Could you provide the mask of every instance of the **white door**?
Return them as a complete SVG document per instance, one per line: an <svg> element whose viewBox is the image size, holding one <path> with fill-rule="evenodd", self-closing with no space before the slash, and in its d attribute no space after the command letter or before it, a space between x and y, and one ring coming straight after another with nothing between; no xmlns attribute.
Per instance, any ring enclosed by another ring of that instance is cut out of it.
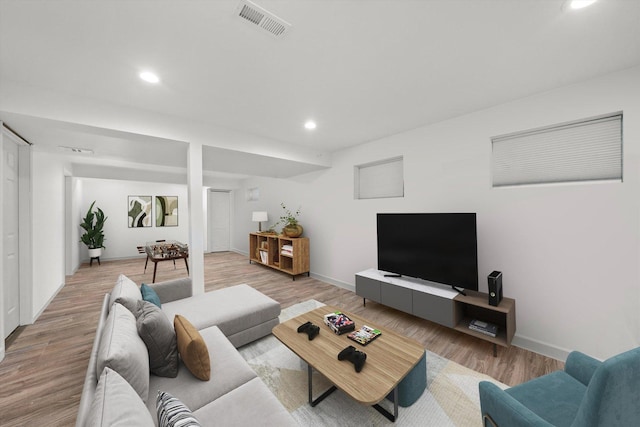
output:
<svg viewBox="0 0 640 427"><path fill-rule="evenodd" d="M3 213L3 265L4 319L4 339L19 326L20 318L20 294L19 271L19 226L18 183L18 146L9 138L3 138L3 184L4 188Z"/></svg>
<svg viewBox="0 0 640 427"><path fill-rule="evenodd" d="M210 191L209 194L209 247L211 252L230 251L230 193L221 191Z"/></svg>

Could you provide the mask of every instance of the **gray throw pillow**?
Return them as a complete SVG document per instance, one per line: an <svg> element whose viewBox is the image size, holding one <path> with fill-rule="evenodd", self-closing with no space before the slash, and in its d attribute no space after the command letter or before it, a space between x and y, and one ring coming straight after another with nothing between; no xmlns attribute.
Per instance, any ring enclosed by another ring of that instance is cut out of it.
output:
<svg viewBox="0 0 640 427"><path fill-rule="evenodd" d="M101 335L97 354L96 375L100 375L106 366L120 374L136 391L146 404L149 392L149 358L147 349L145 344L138 334L135 318L131 312L120 304L114 303L107 318Z"/></svg>
<svg viewBox="0 0 640 427"><path fill-rule="evenodd" d="M154 422L146 406L133 388L116 372L107 367L103 371L98 383L87 419L86 425L95 426L131 426L142 427L147 426L154 427Z"/></svg>
<svg viewBox="0 0 640 427"><path fill-rule="evenodd" d="M129 298L119 297L116 302L126 307L135 317L138 334L145 344L147 348L149 356L149 366L150 372L158 376L173 378L177 376L178 370L178 352L175 331L172 324L162 310L152 303L144 300L134 300Z"/></svg>
<svg viewBox="0 0 640 427"><path fill-rule="evenodd" d="M173 326L163 312L157 306L150 302L142 300L137 302L138 306L138 311L136 324L138 333L146 345L149 353L149 368L152 373L159 376L173 378L177 376L178 370L178 353L175 332Z"/></svg>
<svg viewBox="0 0 640 427"><path fill-rule="evenodd" d="M110 307L112 307L117 298L123 297L132 299L137 300L141 300L142 298L138 285L126 276L122 274L120 274L112 291L110 295Z"/></svg>

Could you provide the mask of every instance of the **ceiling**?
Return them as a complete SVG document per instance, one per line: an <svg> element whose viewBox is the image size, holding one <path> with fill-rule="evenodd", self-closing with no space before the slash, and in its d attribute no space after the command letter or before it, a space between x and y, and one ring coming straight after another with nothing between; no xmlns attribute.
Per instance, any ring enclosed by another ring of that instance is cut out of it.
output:
<svg viewBox="0 0 640 427"><path fill-rule="evenodd" d="M640 0L601 0L589 8L571 12L562 9L563 0L348 0L255 0L258 5L293 25L287 34L278 39L236 16L239 0L192 1L168 0L23 1L0 0L0 118L40 149L57 150L59 145L93 148L95 157L179 168L186 167L186 143L198 138L205 146L203 159L206 172L239 177L251 175L282 176L302 173L329 165L331 152L640 64ZM138 79L139 71L154 70L162 81L153 86ZM312 118L319 124L313 132L303 128L303 121ZM297 153L287 158L282 152Z"/></svg>

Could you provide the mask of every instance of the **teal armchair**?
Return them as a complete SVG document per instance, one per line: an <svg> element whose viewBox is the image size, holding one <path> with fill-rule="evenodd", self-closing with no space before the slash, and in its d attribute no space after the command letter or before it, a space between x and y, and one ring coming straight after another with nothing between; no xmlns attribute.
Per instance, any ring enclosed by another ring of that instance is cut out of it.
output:
<svg viewBox="0 0 640 427"><path fill-rule="evenodd" d="M492 383L484 381L479 384L481 410L485 427L519 427L523 426L550 427L589 427L640 426L640 347L623 353L601 362L582 353L574 351L567 358L564 371L557 371L505 390L501 389Z"/></svg>

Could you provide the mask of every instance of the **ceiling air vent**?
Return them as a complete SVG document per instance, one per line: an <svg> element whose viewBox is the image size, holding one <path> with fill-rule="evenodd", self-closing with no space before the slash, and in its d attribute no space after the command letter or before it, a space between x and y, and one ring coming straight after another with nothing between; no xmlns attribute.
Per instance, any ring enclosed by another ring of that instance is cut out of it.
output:
<svg viewBox="0 0 640 427"><path fill-rule="evenodd" d="M62 146L58 146L58 148L65 151L69 151L74 153L85 154L94 154L94 151L91 149L75 147Z"/></svg>
<svg viewBox="0 0 640 427"><path fill-rule="evenodd" d="M248 0L242 0L236 9L237 15L248 23L255 25L277 38L283 37L291 27L292 25Z"/></svg>

